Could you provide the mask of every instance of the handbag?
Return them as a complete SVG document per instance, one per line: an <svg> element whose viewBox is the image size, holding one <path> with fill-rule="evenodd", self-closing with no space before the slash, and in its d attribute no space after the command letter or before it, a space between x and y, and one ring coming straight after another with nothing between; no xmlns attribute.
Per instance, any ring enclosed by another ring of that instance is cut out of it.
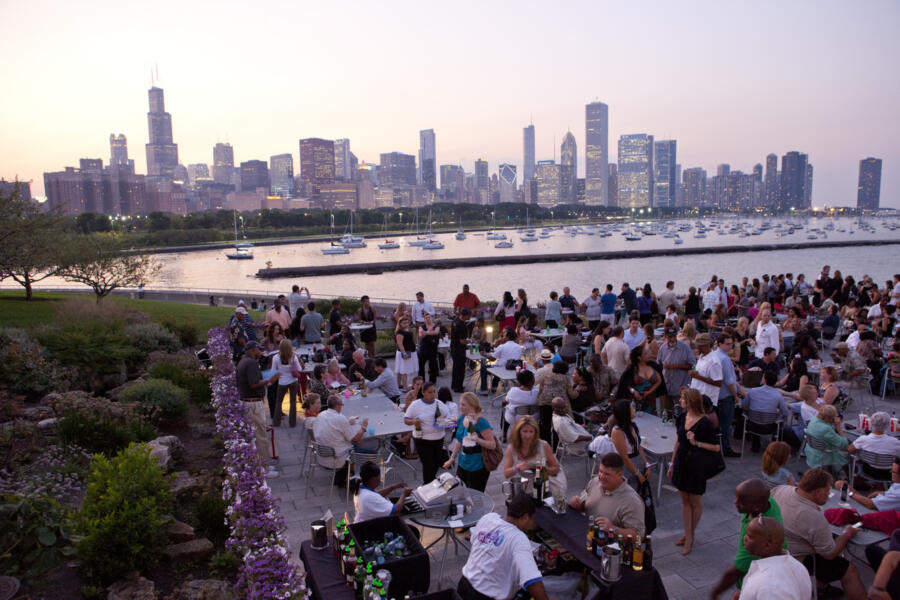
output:
<svg viewBox="0 0 900 600"><path fill-rule="evenodd" d="M704 479L709 480L725 470L726 466L721 452L706 450L692 446L691 450L688 454L688 464L690 464L703 474Z"/></svg>
<svg viewBox="0 0 900 600"><path fill-rule="evenodd" d="M504 366L506 370L514 370L523 366L523 361L520 359L508 359Z"/></svg>
<svg viewBox="0 0 900 600"><path fill-rule="evenodd" d="M649 481L645 480L640 486L638 490L644 504L645 512L644 517L645 531L645 535L649 535L656 528L657 523L652 493L652 488Z"/></svg>
<svg viewBox="0 0 900 600"><path fill-rule="evenodd" d="M503 461L504 457L504 453L501 447L501 442L495 436L495 446L491 449L482 448L482 460L487 471L490 472L495 471Z"/></svg>

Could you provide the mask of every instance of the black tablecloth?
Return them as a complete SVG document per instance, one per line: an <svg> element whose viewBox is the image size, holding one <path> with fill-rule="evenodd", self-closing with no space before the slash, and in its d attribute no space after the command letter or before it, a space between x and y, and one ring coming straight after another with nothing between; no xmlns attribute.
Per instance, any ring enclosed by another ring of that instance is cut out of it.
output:
<svg viewBox="0 0 900 600"><path fill-rule="evenodd" d="M321 600L355 600L354 590L349 589L341 572L340 562L334 553L331 544L332 540L329 536L329 546L322 550L314 550L309 540L301 543L300 557L306 569L307 583L314 599Z"/></svg>
<svg viewBox="0 0 900 600"><path fill-rule="evenodd" d="M548 508L543 506L537 509L535 516L536 525L553 537L580 562L590 570L595 581L601 588L594 600L629 600L637 598L656 600L668 600L659 572L654 569L636 571L623 567L621 570L622 576L619 581L612 584L603 583L592 573L600 571L601 560L586 549L586 538L588 521L586 516L569 508L564 515L558 515Z"/></svg>

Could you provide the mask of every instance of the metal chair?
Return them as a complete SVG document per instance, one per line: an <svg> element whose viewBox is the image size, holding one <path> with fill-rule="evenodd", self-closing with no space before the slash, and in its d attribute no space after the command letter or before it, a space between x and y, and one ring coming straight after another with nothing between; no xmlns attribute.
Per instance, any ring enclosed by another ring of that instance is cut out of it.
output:
<svg viewBox="0 0 900 600"><path fill-rule="evenodd" d="M894 376L890 368L891 367L890 363L886 363L882 368L881 379L882 377L881 386L881 398L883 402L886 398L889 383L890 384L895 394L900 387L900 377Z"/></svg>
<svg viewBox="0 0 900 600"><path fill-rule="evenodd" d="M305 489L305 498L308 498L309 485L314 469L321 468L332 473L329 498L330 503L333 492L336 474L344 465L337 467L329 467L319 464L318 458L327 459L335 459L341 457L333 448L313 441L310 445L311 452L306 484Z"/></svg>
<svg viewBox="0 0 900 600"><path fill-rule="evenodd" d="M583 459L586 476L590 477L590 466L591 460L586 447L588 442L581 442L582 450L580 451L571 449L577 444L569 444L560 440L558 443L556 451L556 458L561 463L564 458L570 457Z"/></svg>
<svg viewBox="0 0 900 600"><path fill-rule="evenodd" d="M743 431L741 446L741 460L743 459L745 443L748 435L760 437L769 436L776 438L780 437L783 420L780 420L778 413L772 413L750 410L748 410L744 418ZM776 425L775 431L771 433L759 433L748 430L748 424L761 425Z"/></svg>
<svg viewBox="0 0 900 600"><path fill-rule="evenodd" d="M829 448L824 440L810 435L807 433L805 436L804 445L808 446L818 451L823 453L826 457L831 455L840 453L841 449ZM811 465L809 462L809 458L807 455L807 465L813 468L823 468L829 471L834 471L835 465L825 465L824 463L817 465Z"/></svg>
<svg viewBox="0 0 900 600"><path fill-rule="evenodd" d="M862 468L862 464L866 464L875 469L890 471L895 457L893 454L880 454L864 450L857 450L852 459L850 474L850 484L852 488L856 476L867 480L884 483L891 484L892 480L890 476L886 478L877 478L866 473ZM861 467L857 472L857 466Z"/></svg>
<svg viewBox="0 0 900 600"><path fill-rule="evenodd" d="M377 453L367 452L363 452L356 450L352 450L347 456L347 460L348 464L346 486L345 502L349 502L350 480L359 476L351 475L351 472L359 473L361 466L367 462L371 462L381 463L382 469L382 478L386 477L387 472L392 469L389 467L383 468L383 459Z"/></svg>

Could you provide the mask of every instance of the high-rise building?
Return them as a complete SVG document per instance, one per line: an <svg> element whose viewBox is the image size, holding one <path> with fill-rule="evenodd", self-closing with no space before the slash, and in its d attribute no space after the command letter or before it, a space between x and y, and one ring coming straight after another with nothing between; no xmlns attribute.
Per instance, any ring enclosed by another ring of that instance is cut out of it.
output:
<svg viewBox="0 0 900 600"><path fill-rule="evenodd" d="M753 188L751 202L751 206L756 207L763 207L765 202L764 193L765 186L764 183L764 172L762 163L757 163L753 168L753 172L752 176L753 182Z"/></svg>
<svg viewBox="0 0 900 600"><path fill-rule="evenodd" d="M433 129L421 130L419 134L420 139L419 150L419 168L417 174L417 183L424 186L426 190L433 193L437 191L436 172L436 155L435 134Z"/></svg>
<svg viewBox="0 0 900 600"><path fill-rule="evenodd" d="M561 166L552 160L538 161L536 167L537 199L537 204L544 207L551 208L562 203L562 191L563 187Z"/></svg>
<svg viewBox="0 0 900 600"><path fill-rule="evenodd" d="M653 206L664 207L676 207L676 192L678 185L676 169L676 140L663 140L654 142L654 193Z"/></svg>
<svg viewBox="0 0 900 600"><path fill-rule="evenodd" d="M172 122L171 115L165 111L163 90L154 86L149 91L149 109L148 116L149 142L146 147L148 178L160 181L171 181L174 177L175 170L178 165L178 147L173 141Z"/></svg>
<svg viewBox="0 0 900 600"><path fill-rule="evenodd" d="M684 206L694 208L699 207L704 205L706 201L706 186L707 174L704 169L698 167L683 170Z"/></svg>
<svg viewBox="0 0 900 600"><path fill-rule="evenodd" d="M192 186L197 185L198 181L203 180L210 181L208 164L203 163L195 163L187 165L188 184Z"/></svg>
<svg viewBox="0 0 900 600"><path fill-rule="evenodd" d="M808 163L806 169L806 173L803 192L804 196L804 205L808 208L812 206L811 197L812 199L813 173L813 165Z"/></svg>
<svg viewBox="0 0 900 600"><path fill-rule="evenodd" d="M778 187L778 168L777 170L778 157L773 153L769 153L766 158L765 177L765 205L770 208L776 208L780 195Z"/></svg>
<svg viewBox="0 0 900 600"><path fill-rule="evenodd" d="M876 210L880 208L880 191L882 164L882 159L869 157L860 161L859 166L858 192L857 201L857 209Z"/></svg>
<svg viewBox="0 0 900 600"><path fill-rule="evenodd" d="M499 190L499 203L508 203L515 202L517 179L516 166L504 163L499 166L498 180Z"/></svg>
<svg viewBox="0 0 900 600"><path fill-rule="evenodd" d="M30 202L32 198L31 194L30 181L7 181L4 179L0 178L0 196L11 197L13 194L17 194L18 199L24 202Z"/></svg>
<svg viewBox="0 0 900 600"><path fill-rule="evenodd" d="M778 209L782 211L797 210L807 208L805 191L807 178L807 169L808 159L807 155L796 151L791 151L782 156L781 182Z"/></svg>
<svg viewBox="0 0 900 600"><path fill-rule="evenodd" d="M682 183L682 164L676 164L675 185L675 206L678 207L684 206L684 189Z"/></svg>
<svg viewBox="0 0 900 600"><path fill-rule="evenodd" d="M232 146L228 143L218 143L214 146L213 177L214 183L228 185L232 183L232 176L234 169L234 155Z"/></svg>
<svg viewBox="0 0 900 600"><path fill-rule="evenodd" d="M488 171L489 167L487 159L476 159L475 164L475 189L482 189L486 190L489 189L489 185L490 177Z"/></svg>
<svg viewBox="0 0 900 600"><path fill-rule="evenodd" d="M535 171L535 129L533 124L523 128L524 163L523 164L523 182L533 178Z"/></svg>
<svg viewBox="0 0 900 600"><path fill-rule="evenodd" d="M380 162L378 174L379 180L379 186L391 187L402 184L416 186L416 165L415 156L398 152L380 153Z"/></svg>
<svg viewBox="0 0 900 600"><path fill-rule="evenodd" d="M608 206L618 206L618 167L617 163L608 163L608 196L609 202ZM585 198L586 196L586 189L585 191Z"/></svg>
<svg viewBox="0 0 900 600"><path fill-rule="evenodd" d="M617 204L609 194L608 183L608 106L601 102L594 102L586 105L586 163L585 192L586 204L591 205L607 206ZM621 165L618 173L621 177ZM621 189L621 179L618 187Z"/></svg>
<svg viewBox="0 0 900 600"><path fill-rule="evenodd" d="M259 188L264 188L268 194L269 186L269 180L268 167L266 162L261 160L251 160L240 163L241 181L241 191L246 192L254 192Z"/></svg>
<svg viewBox="0 0 900 600"><path fill-rule="evenodd" d="M464 177L464 171L462 167L457 165L441 165L440 168L441 193L446 201L451 202L461 203L465 201ZM458 176L460 172L462 176L463 185L459 185Z"/></svg>
<svg viewBox="0 0 900 600"><path fill-rule="evenodd" d="M731 169L729 164L725 163L717 165L717 170L716 175L720 177L724 177L728 175Z"/></svg>
<svg viewBox="0 0 900 600"><path fill-rule="evenodd" d="M319 185L334 183L335 179L335 147L333 141L319 138L306 138L299 140L300 156L300 178L309 184L312 197L318 198L320 190Z"/></svg>
<svg viewBox="0 0 900 600"><path fill-rule="evenodd" d="M127 142L125 134L110 134L110 166L120 167L124 167L134 172L134 160L128 158Z"/></svg>
<svg viewBox="0 0 900 600"><path fill-rule="evenodd" d="M270 157L269 171L270 187L271 194L291 199L294 195L294 184L293 180L294 174L292 153L283 153L285 154L274 155Z"/></svg>
<svg viewBox="0 0 900 600"><path fill-rule="evenodd" d="M636 208L649 207L653 205L653 157L654 139L652 135L644 134L620 135L618 146L618 207L623 208ZM586 185L590 185L589 178Z"/></svg>
<svg viewBox="0 0 900 600"><path fill-rule="evenodd" d="M577 158L577 145L574 135L569 131L564 137L560 151L560 157L561 175L563 188L562 195L562 202L572 204L576 202Z"/></svg>
<svg viewBox="0 0 900 600"><path fill-rule="evenodd" d="M334 149L335 181L353 181L352 164L350 145L350 139L339 139L334 141Z"/></svg>
<svg viewBox="0 0 900 600"><path fill-rule="evenodd" d="M144 175L136 175L129 166L113 165L103 168L102 159L80 159L79 168L66 167L64 171L44 173L44 184L48 208L69 217L88 212L106 214L111 216L141 214L151 210L146 207L147 192ZM160 185L172 185L164 182Z"/></svg>

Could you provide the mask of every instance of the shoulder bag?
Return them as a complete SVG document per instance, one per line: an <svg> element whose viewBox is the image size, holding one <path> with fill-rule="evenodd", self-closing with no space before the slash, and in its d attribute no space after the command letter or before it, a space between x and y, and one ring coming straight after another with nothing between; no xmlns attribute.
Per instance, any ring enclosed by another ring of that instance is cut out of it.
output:
<svg viewBox="0 0 900 600"><path fill-rule="evenodd" d="M489 449L482 447L482 459L486 470L489 472L495 471L503 461L504 457L504 452L500 440L494 435L495 445L493 449ZM484 438L479 432L479 437Z"/></svg>

